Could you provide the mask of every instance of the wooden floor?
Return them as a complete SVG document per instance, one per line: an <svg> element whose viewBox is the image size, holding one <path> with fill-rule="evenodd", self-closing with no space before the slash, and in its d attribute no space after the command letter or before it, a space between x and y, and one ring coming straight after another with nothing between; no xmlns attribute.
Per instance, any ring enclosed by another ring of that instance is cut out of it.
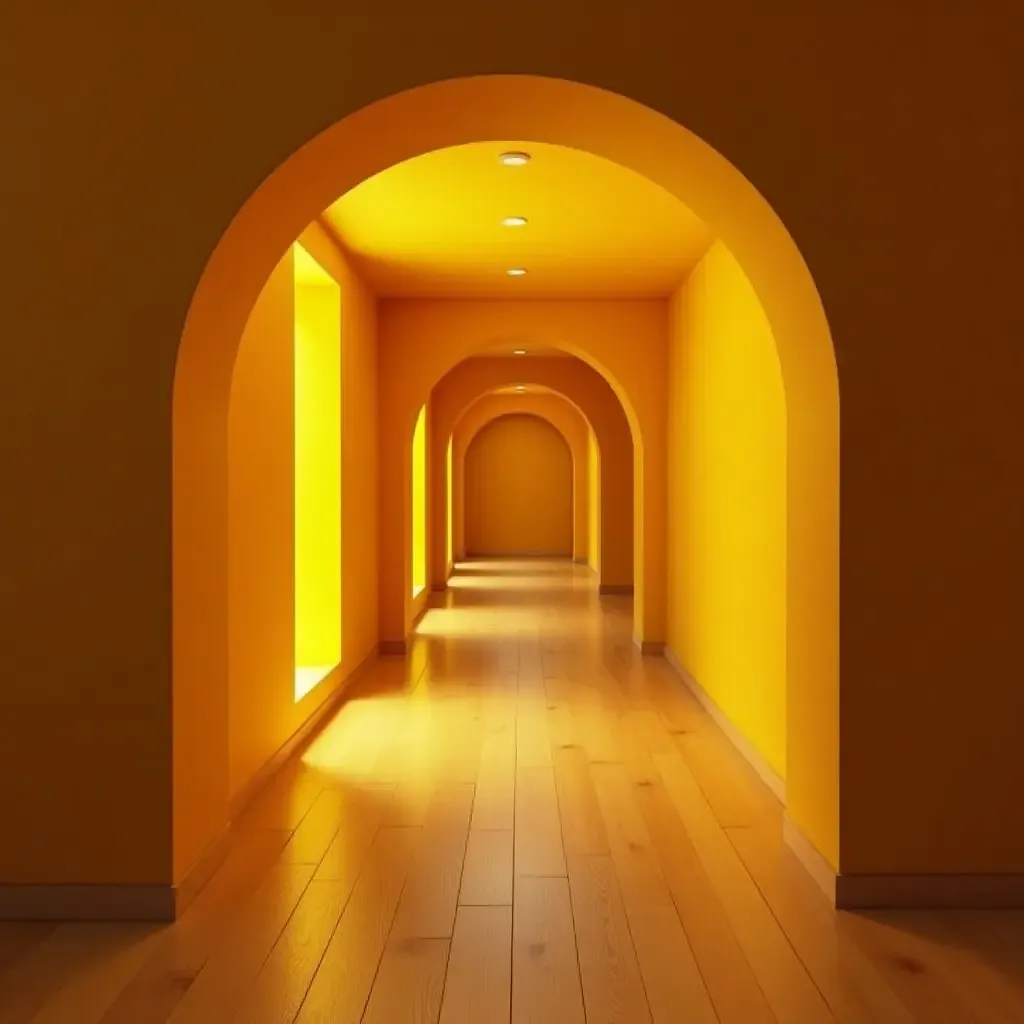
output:
<svg viewBox="0 0 1024 1024"><path fill-rule="evenodd" d="M198 1022L374 1024L562 1024L652 1021L667 1024L817 1024L821 1022L1024 1023L1024 914L1012 912L846 914L833 912L781 843L781 808L664 662L634 652L627 601L598 599L584 570L554 563L476 563L461 568L448 594L424 618L411 656L379 663L305 754L276 780L239 823L231 856L175 926L0 924L0 1023L5 1024L152 1024Z"/></svg>

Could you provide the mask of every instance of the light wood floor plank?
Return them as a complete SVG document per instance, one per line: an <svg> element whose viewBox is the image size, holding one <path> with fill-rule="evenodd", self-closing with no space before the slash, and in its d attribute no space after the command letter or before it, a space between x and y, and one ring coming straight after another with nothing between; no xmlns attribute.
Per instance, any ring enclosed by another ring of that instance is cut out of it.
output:
<svg viewBox="0 0 1024 1024"><path fill-rule="evenodd" d="M459 897L460 905L511 905L513 896L513 832L509 830L471 830L469 835Z"/></svg>
<svg viewBox="0 0 1024 1024"><path fill-rule="evenodd" d="M554 769L564 848L567 854L600 855L609 853L607 836L594 787L589 761L582 747L572 746L554 750Z"/></svg>
<svg viewBox="0 0 1024 1024"><path fill-rule="evenodd" d="M317 865L315 877L319 880L344 883L351 889L354 885L384 817L392 806L392 794L391 789L384 788L368 792L365 800L350 808L344 819L344 827L339 826Z"/></svg>
<svg viewBox="0 0 1024 1024"><path fill-rule="evenodd" d="M211 955L220 948L246 903L259 886L279 857L287 838L287 832L254 830L240 832L227 860L197 896L185 915L171 927L162 932L151 956L101 1019L101 1024L165 1024L178 1003L198 977Z"/></svg>
<svg viewBox="0 0 1024 1024"><path fill-rule="evenodd" d="M839 1021L870 1021L879 1024L912 1024L914 1017L862 951L856 946L844 925L843 916L835 914L822 893L789 851L776 829L746 827L726 830L730 840L793 947Z"/></svg>
<svg viewBox="0 0 1024 1024"><path fill-rule="evenodd" d="M281 864L273 867L258 891L241 911L235 922L169 1017L169 1024L201 1024L213 1020L228 1020L240 1005L313 876L313 867L307 864Z"/></svg>
<svg viewBox="0 0 1024 1024"><path fill-rule="evenodd" d="M513 916L513 951L512 1024L541 1024L550 1021L559 1024L584 1024L585 1018L568 884L566 878L516 877Z"/></svg>
<svg viewBox="0 0 1024 1024"><path fill-rule="evenodd" d="M0 1020L5 1024L97 1024L150 955L159 939L159 929L151 925L111 923L69 923L60 925L43 941L19 961L16 969L0 980Z"/></svg>
<svg viewBox="0 0 1024 1024"><path fill-rule="evenodd" d="M533 767L518 770L516 784L514 869L517 876L565 876L566 872L556 787L553 768Z"/></svg>
<svg viewBox="0 0 1024 1024"><path fill-rule="evenodd" d="M767 906L719 824L698 785L679 755L656 755L654 758L670 796L690 836L698 857L710 879L773 1011L781 1021L796 1020L810 1024L832 1024L835 1018Z"/></svg>
<svg viewBox="0 0 1024 1024"><path fill-rule="evenodd" d="M436 1024L439 1015L449 950L449 940L416 938L393 939L389 943L382 960L363 1020L363 1024Z"/></svg>
<svg viewBox="0 0 1024 1024"><path fill-rule="evenodd" d="M241 1024L290 1024L295 1018L352 891L352 885L345 882L321 881L314 879L307 888L295 911L245 997L234 1019Z"/></svg>
<svg viewBox="0 0 1024 1024"><path fill-rule="evenodd" d="M436 792L430 810L422 828L415 860L409 872L394 924L393 937L397 939L432 938L451 938L458 900L473 800L473 787L460 784L442 784Z"/></svg>
<svg viewBox="0 0 1024 1024"><path fill-rule="evenodd" d="M662 873L680 918L698 969L721 1024L775 1024L776 1018L769 1007L762 990L719 900L659 777L635 788L635 796L660 865Z"/></svg>
<svg viewBox="0 0 1024 1024"><path fill-rule="evenodd" d="M617 1024L621 1022L640 1023L652 1020L611 858L604 856L577 856L568 858L571 900L587 1024Z"/></svg>
<svg viewBox="0 0 1024 1024"><path fill-rule="evenodd" d="M653 1018L659 1024L685 1019L696 1024L716 1024L716 1015L705 984L679 917L636 797L637 787L631 783L626 767L614 764L601 764L593 768L599 803L608 829L610 849Z"/></svg>
<svg viewBox="0 0 1024 1024"><path fill-rule="evenodd" d="M544 694L543 685L539 684L533 691L521 691L517 722L517 764L519 768L542 768L551 766L551 747L548 731L546 698Z"/></svg>
<svg viewBox="0 0 1024 1024"><path fill-rule="evenodd" d="M509 1024L511 1010L512 906L459 906L451 948L440 1021L444 1024Z"/></svg>
<svg viewBox="0 0 1024 1024"><path fill-rule="evenodd" d="M509 729L487 735L483 740L471 828L477 830L508 829L514 828L516 772L516 750L514 718Z"/></svg>
<svg viewBox="0 0 1024 1024"><path fill-rule="evenodd" d="M296 1019L299 1024L358 1024L362 1017L394 918L419 836L419 829L407 828L380 829L369 854L366 864L336 930L331 938L319 967Z"/></svg>

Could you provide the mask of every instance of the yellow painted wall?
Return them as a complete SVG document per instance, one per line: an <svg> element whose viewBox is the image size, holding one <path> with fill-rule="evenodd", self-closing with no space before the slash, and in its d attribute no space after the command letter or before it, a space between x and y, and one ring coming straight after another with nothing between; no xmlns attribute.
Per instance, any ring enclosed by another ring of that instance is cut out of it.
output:
<svg viewBox="0 0 1024 1024"><path fill-rule="evenodd" d="M599 493L603 509L603 529L597 534L603 549L601 583L622 587L634 584L634 449L629 423L620 402L606 380L595 370L578 359L539 357L487 357L470 358L452 368L434 387L432 403L441 433L459 420L479 397L499 387L520 383L535 384L552 389L575 406L602 440L604 484ZM637 311L627 308L619 313L623 332L642 339L651 347L665 347L653 315L646 323L628 322ZM524 303L513 308L537 329L543 329L544 304ZM592 305L587 315L587 304L579 304L583 321L576 329L586 331L586 322L608 313L607 304ZM443 453L438 439L432 448L431 462L435 476L443 471ZM432 549L433 564L439 565L444 555L436 537ZM445 511L435 499L434 516L441 517ZM523 401L540 401L540 396L525 394ZM651 304L647 312L656 313L662 304ZM415 329L412 320L402 331ZM501 306L493 311L500 318ZM487 324L481 330L497 329ZM549 408L542 403L534 409Z"/></svg>
<svg viewBox="0 0 1024 1024"><path fill-rule="evenodd" d="M781 778L786 776L786 420L781 373L772 333L756 296L733 256L716 242L673 299L670 357L668 532L668 644L672 652Z"/></svg>
<svg viewBox="0 0 1024 1024"><path fill-rule="evenodd" d="M574 27L572 13L557 3L518 12L463 1L425 19L403 3L353 19L337 3L310 0L321 25L211 8L201 25L94 10L80 17L25 3L0 41L0 64L11 80L43 83L38 89L6 89L4 182L8 233L20 246L6 266L0 402L4 420L2 508L0 778L0 881L168 882L172 820L179 869L216 833L227 797L227 472L227 386L245 321L276 260L314 214L367 174L424 149L519 125L521 132L604 152L671 186L729 244L762 297L782 353L788 400L798 397L790 499L791 608L820 631L838 633L834 580L837 483L805 472L836 457L838 408L823 391L820 294L838 352L842 389L842 648L794 650L790 615L790 683L807 732L839 730L843 746L796 748L790 721L788 791L815 815L813 837L836 862L841 794L843 871L1024 872L1024 834L1009 827L1024 768L1019 592L1024 565L1017 237L1024 231L1016 195L1024 160L1013 131L1021 82L1015 15L966 5L948 17L908 20L836 5L804 19L757 18L740 33L728 8L706 7L696 33L686 8L666 4L627 18L590 15L573 51L534 45ZM597 109L517 81L501 102L475 82L472 103L437 129L424 114L331 136L285 172L288 156L351 111L409 85L520 64L526 52L536 73L591 82L659 110L640 126L605 106ZM661 146L670 119L689 126L709 144ZM177 371L192 415L168 411ZM812 689L833 694L827 719L816 722ZM171 550L176 529L198 538L190 549ZM818 290L812 289L786 228L806 258ZM411 19L415 32L395 34L396 18ZM680 61L680 34L696 39ZM185 323L187 355L175 365ZM798 559L793 538L811 537Z"/></svg>
<svg viewBox="0 0 1024 1024"><path fill-rule="evenodd" d="M600 387L601 405L637 431L651 472L643 475L640 458L633 461L634 487L622 480L618 493L632 496L638 479L646 489L643 531L631 531L634 549L632 580L639 590L635 603L638 632L650 639L664 637L664 443L666 424L668 307L663 300L499 300L383 299L379 308L380 374L389 384L381 393L382 528L380 597L382 641L398 641L407 633L411 620L403 581L408 549L405 507L390 497L404 494L404 473L415 416L428 385L435 382L434 399L440 435L442 422L452 423L470 401L497 386L519 383L528 357L473 360L469 371L481 384L470 388L450 407L444 380L449 371L485 350L496 336L516 336L525 347L556 348L587 356L616 382L617 390L591 370L586 391ZM582 371L569 359L537 358L531 372L531 382L547 384L573 400L599 431L602 417L592 417L586 400L569 392ZM432 478L443 479L444 445L435 441L431 449ZM434 534L432 567L443 566L443 531ZM613 438L624 439L619 429L609 435L607 456L602 445L605 473L611 476ZM613 535L611 517L606 513L602 540ZM443 500L434 499L433 514L444 515ZM611 572L609 550L603 554L603 572ZM622 455L633 459L633 448L626 441ZM552 364L543 378L541 364ZM644 560L650 569L646 576L642 570ZM555 373L565 376L556 384Z"/></svg>
<svg viewBox="0 0 1024 1024"><path fill-rule="evenodd" d="M300 242L339 286L334 299L339 303L341 415L338 438L342 459L341 522L334 523L345 540L340 564L343 645L340 666L296 704L295 695L295 569L293 488L295 400L304 396L293 389L295 342L293 258L289 252L271 278L250 319L239 355L230 413L231 469L231 624L229 718L229 796L235 799L260 768L375 649L377 639L375 614L365 605L376 589L376 421L375 299L351 270L333 239L316 223L303 234Z"/></svg>
<svg viewBox="0 0 1024 1024"><path fill-rule="evenodd" d="M465 455L465 539L467 556L539 556L572 558L573 549L573 462L570 447L560 432L544 418L527 414L511 414L499 417L482 428L470 443Z"/></svg>
<svg viewBox="0 0 1024 1024"><path fill-rule="evenodd" d="M229 415L229 582L230 589L229 684L229 782L231 793L237 792L274 750L275 718L291 699L295 664L294 516L293 483L295 467L294 432L294 256L291 247L268 281L247 323L235 369Z"/></svg>
<svg viewBox="0 0 1024 1024"><path fill-rule="evenodd" d="M589 547L589 512L591 500L600 501L599 493L591 494L587 447L589 427L580 410L563 396L553 392L532 391L521 394L487 394L470 405L457 422L452 435L454 444L451 463L453 540L459 558L466 554L464 515L465 508L464 473L467 448L481 428L498 417L514 413L527 414L543 418L562 434L571 449L573 469L573 557L581 561L586 560Z"/></svg>
<svg viewBox="0 0 1024 1024"><path fill-rule="evenodd" d="M600 579L601 569L601 540L603 527L601 514L602 472L600 450L593 430L589 430L587 447L588 465L588 500L587 504L588 524L587 563Z"/></svg>

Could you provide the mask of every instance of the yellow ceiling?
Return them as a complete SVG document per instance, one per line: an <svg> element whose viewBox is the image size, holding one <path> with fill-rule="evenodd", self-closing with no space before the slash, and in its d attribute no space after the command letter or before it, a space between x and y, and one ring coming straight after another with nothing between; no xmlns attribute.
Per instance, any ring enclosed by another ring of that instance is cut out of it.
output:
<svg viewBox="0 0 1024 1024"><path fill-rule="evenodd" d="M432 152L392 167L357 186L328 209L324 217L345 244L362 276L381 296L570 297L649 297L669 295L708 248L712 238L701 221L669 193L633 171L579 150L544 144L510 141L466 145ZM523 167L505 167L497 157L506 151L527 151L533 159ZM512 215L528 218L526 227L504 227L501 220ZM505 272L510 267L526 267L528 275L511 279Z"/></svg>

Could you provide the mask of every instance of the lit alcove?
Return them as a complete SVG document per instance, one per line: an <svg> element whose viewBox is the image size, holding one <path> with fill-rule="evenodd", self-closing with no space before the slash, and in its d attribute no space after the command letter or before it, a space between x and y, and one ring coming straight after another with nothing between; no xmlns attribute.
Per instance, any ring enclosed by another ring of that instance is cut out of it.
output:
<svg viewBox="0 0 1024 1024"><path fill-rule="evenodd" d="M453 438L449 437L446 456L446 567L447 571L451 570L454 560L453 529Z"/></svg>
<svg viewBox="0 0 1024 1024"><path fill-rule="evenodd" d="M426 553L426 405L419 410L413 437L412 454L412 501L411 505L412 527L412 592L414 599L425 589L427 576Z"/></svg>
<svg viewBox="0 0 1024 1024"><path fill-rule="evenodd" d="M341 663L342 646L341 524L342 520L341 467L341 299L339 285L298 242L294 247L294 381L295 701L299 701Z"/></svg>

